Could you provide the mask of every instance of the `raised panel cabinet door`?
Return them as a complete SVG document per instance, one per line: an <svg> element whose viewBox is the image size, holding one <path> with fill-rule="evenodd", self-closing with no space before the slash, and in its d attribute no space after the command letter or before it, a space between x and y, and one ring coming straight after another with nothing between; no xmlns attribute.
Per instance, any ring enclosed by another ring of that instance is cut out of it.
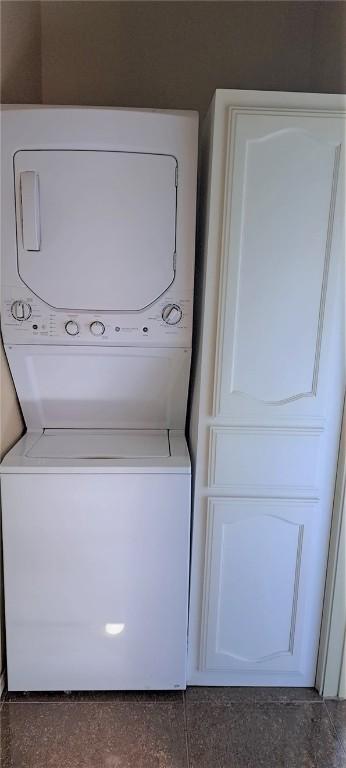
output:
<svg viewBox="0 0 346 768"><path fill-rule="evenodd" d="M230 115L224 210L222 294L220 306L218 340L218 363L214 401L214 414L223 417L321 415L324 407L326 367L329 356L330 338L335 316L335 298L340 281L342 224L344 213L343 164L344 160L345 122L339 117L318 117L302 113L242 113L235 110Z"/></svg>
<svg viewBox="0 0 346 768"><path fill-rule="evenodd" d="M267 675L267 684L291 684L313 685L314 680L318 637L320 591L323 587L318 541L319 506L317 501L308 500L252 499L214 499L209 500L207 516L207 540L200 659L200 669L206 672L233 673L234 685L239 673L243 681L247 672L255 685L257 675Z"/></svg>

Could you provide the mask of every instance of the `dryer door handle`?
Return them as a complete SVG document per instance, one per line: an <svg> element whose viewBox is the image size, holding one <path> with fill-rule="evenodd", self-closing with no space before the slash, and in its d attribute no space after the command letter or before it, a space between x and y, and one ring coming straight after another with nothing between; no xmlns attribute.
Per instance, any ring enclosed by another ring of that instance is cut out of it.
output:
<svg viewBox="0 0 346 768"><path fill-rule="evenodd" d="M40 221L39 179L39 175L34 171L25 171L20 173L20 189L21 203L23 248L27 251L39 251L41 242Z"/></svg>

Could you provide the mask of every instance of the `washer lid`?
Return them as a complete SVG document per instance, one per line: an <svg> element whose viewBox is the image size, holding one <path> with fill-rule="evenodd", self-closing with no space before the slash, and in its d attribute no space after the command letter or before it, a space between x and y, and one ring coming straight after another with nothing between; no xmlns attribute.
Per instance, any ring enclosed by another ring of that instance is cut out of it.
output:
<svg viewBox="0 0 346 768"><path fill-rule="evenodd" d="M18 270L20 278L38 297L53 307L73 310L138 311L153 303L173 283L175 271L177 160L171 155L130 152L75 150L22 150L15 153L14 163L16 199Z"/></svg>
<svg viewBox="0 0 346 768"><path fill-rule="evenodd" d="M159 458L170 457L168 434L167 430L145 430L69 429L47 429L27 452L25 456L43 459L49 458L64 459L114 459Z"/></svg>

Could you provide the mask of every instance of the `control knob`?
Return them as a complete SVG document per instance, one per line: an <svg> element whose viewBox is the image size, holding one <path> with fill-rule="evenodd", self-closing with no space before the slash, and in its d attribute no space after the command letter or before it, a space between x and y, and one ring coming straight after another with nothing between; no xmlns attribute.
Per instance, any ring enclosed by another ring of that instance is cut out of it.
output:
<svg viewBox="0 0 346 768"><path fill-rule="evenodd" d="M90 325L90 329L91 333L95 336L101 336L105 333L105 328L104 324L100 321L93 321Z"/></svg>
<svg viewBox="0 0 346 768"><path fill-rule="evenodd" d="M79 327L77 322L73 320L70 320L65 323L65 329L68 334L72 336L78 335L79 331Z"/></svg>
<svg viewBox="0 0 346 768"><path fill-rule="evenodd" d="M175 304L167 304L162 311L162 318L165 323L169 325L176 325L182 318L182 310L179 305Z"/></svg>
<svg viewBox="0 0 346 768"><path fill-rule="evenodd" d="M30 304L21 300L17 300L12 303L11 308L11 312L13 317L18 321L22 321L27 320L30 318L32 311Z"/></svg>

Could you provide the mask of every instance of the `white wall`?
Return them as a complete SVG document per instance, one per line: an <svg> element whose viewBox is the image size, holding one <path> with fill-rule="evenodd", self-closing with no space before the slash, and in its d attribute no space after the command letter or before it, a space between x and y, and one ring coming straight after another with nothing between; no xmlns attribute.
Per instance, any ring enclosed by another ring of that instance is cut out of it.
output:
<svg viewBox="0 0 346 768"><path fill-rule="evenodd" d="M334 697L338 695L346 698L346 648L345 644L346 630L346 400L345 403L341 435L338 468L336 480L333 515L328 568L327 573L327 585L322 624L321 639L321 648L317 671L317 681L320 692L327 697Z"/></svg>
<svg viewBox="0 0 346 768"><path fill-rule="evenodd" d="M346 632L345 634L343 654L342 666L341 670L339 688L339 692L338 694L340 698L342 698L346 699Z"/></svg>

